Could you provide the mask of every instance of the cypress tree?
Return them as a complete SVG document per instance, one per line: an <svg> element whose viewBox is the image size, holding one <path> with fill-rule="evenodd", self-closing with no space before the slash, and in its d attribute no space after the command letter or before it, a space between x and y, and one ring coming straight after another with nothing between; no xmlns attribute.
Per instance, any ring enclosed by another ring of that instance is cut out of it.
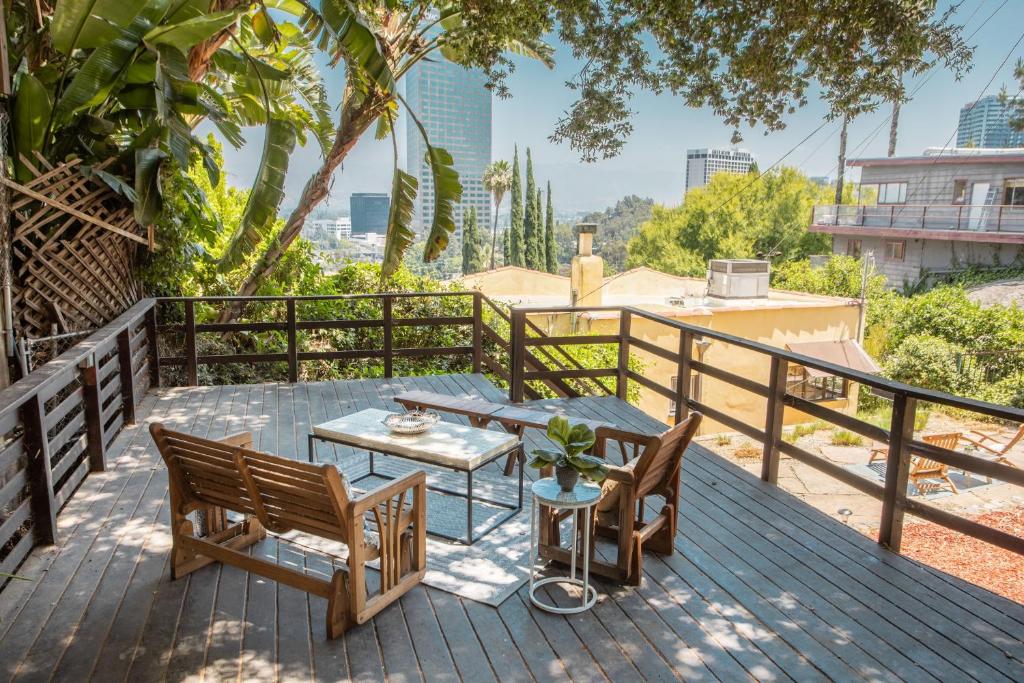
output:
<svg viewBox="0 0 1024 683"><path fill-rule="evenodd" d="M506 261L506 265L510 265L522 267L526 265L525 258L524 230L523 197L521 182L517 146L514 152L512 185L510 190L511 214L509 245L509 257Z"/></svg>
<svg viewBox="0 0 1024 683"><path fill-rule="evenodd" d="M462 232L462 272L466 275L482 271L482 258L476 212L475 207L471 207L464 217Z"/></svg>
<svg viewBox="0 0 1024 683"><path fill-rule="evenodd" d="M525 208L524 227L524 239L525 247L524 254L526 267L532 269L539 270L543 268L542 251L537 248L543 238L542 223L537 208L538 203L537 190L533 170L531 150L527 147Z"/></svg>
<svg viewBox="0 0 1024 683"><path fill-rule="evenodd" d="M510 243L510 237L511 229L505 229L502 233L502 246L503 260L502 264L506 266L511 264Z"/></svg>
<svg viewBox="0 0 1024 683"><path fill-rule="evenodd" d="M545 253L545 259L548 272L554 274L558 272L557 253L554 232L554 224L553 205L550 180L547 184L546 201Z"/></svg>

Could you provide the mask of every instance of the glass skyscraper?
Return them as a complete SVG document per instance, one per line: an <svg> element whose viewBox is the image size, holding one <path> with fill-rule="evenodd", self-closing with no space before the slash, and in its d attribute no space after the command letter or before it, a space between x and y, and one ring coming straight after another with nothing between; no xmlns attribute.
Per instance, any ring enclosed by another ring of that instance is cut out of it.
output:
<svg viewBox="0 0 1024 683"><path fill-rule="evenodd" d="M1002 102L997 95L988 95L974 102L966 104L960 111L957 133L957 147L1000 148L1024 147L1024 132L1011 130L1009 123L1013 102Z"/></svg>
<svg viewBox="0 0 1024 683"><path fill-rule="evenodd" d="M461 234L462 218L471 206L476 208L478 225L485 230L491 221L491 199L482 182L483 171L491 161L492 121L491 93L485 87L487 80L482 70L468 69L444 59L440 54L435 54L430 62L419 62L403 79L406 89L406 100L425 128L432 145L444 148L452 155L463 189L461 206L455 212L457 234ZM418 128L412 121L406 120L407 149L407 171L418 178L419 190L416 206L416 225L421 232L429 229L434 214L433 184L428 163L425 158L426 149Z"/></svg>

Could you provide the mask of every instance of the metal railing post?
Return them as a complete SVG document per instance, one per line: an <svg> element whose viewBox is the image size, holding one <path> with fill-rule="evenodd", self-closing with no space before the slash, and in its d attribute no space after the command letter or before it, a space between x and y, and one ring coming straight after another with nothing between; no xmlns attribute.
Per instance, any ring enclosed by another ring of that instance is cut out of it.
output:
<svg viewBox="0 0 1024 683"><path fill-rule="evenodd" d="M907 444L913 437L914 423L916 408L916 400L898 392L894 397L890 429L881 518L878 542L895 553L900 551L911 456Z"/></svg>
<svg viewBox="0 0 1024 683"><path fill-rule="evenodd" d="M629 310L621 310L620 315L619 340L617 370L616 396L622 400L626 400L628 387L628 370L630 354L631 314Z"/></svg>
<svg viewBox="0 0 1024 683"><path fill-rule="evenodd" d="M779 443L781 439L784 413L784 403L788 370L788 362L774 355L771 360L766 416L765 437L763 448L761 477L763 481L775 484L778 478L779 460Z"/></svg>

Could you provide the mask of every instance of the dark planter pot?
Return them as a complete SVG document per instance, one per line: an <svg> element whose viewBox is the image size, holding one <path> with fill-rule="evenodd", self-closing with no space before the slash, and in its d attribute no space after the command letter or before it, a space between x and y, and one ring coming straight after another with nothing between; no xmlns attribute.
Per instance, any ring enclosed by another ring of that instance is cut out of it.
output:
<svg viewBox="0 0 1024 683"><path fill-rule="evenodd" d="M572 491L577 483L579 478L579 472L571 467L556 467L556 478L562 490L568 492Z"/></svg>

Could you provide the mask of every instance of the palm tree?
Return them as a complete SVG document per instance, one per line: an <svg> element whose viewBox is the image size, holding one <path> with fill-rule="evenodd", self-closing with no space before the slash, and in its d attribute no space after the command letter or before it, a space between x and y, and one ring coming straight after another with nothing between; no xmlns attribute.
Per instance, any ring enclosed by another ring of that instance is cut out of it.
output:
<svg viewBox="0 0 1024 683"><path fill-rule="evenodd" d="M490 270L495 268L496 237L498 217L501 203L505 194L511 186L512 178L512 172L509 163L504 160L497 160L488 165L484 172L482 179L484 186L493 196L495 205L495 213L492 228L492 244L490 260Z"/></svg>

